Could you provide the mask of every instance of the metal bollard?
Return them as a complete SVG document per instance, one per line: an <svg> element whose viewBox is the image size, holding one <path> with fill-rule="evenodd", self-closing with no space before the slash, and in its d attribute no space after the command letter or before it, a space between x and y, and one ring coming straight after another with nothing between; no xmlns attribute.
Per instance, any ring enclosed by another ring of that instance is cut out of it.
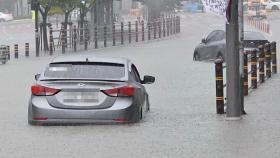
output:
<svg viewBox="0 0 280 158"><path fill-rule="evenodd" d="M25 43L25 57L29 57L29 43Z"/></svg>
<svg viewBox="0 0 280 158"><path fill-rule="evenodd" d="M264 70L265 72L265 67L264 62L265 60L264 47L265 46L261 45L258 47L259 51L259 75L260 83L264 83L265 81L265 74Z"/></svg>
<svg viewBox="0 0 280 158"><path fill-rule="evenodd" d="M217 114L222 114L226 113L224 111L224 93L223 88L224 90L223 85L223 60L221 59L217 59L215 62L215 67L216 83L216 108Z"/></svg>
<svg viewBox="0 0 280 158"><path fill-rule="evenodd" d="M257 89L257 51L255 48L252 52L251 50L251 63L250 61L251 65L251 72L252 70L251 79L252 89Z"/></svg>
<svg viewBox="0 0 280 158"><path fill-rule="evenodd" d="M112 39L113 37L113 46L116 46L116 30L115 23L113 23L112 29L113 35Z"/></svg>
<svg viewBox="0 0 280 158"><path fill-rule="evenodd" d="M104 26L104 47L107 47L107 28L108 27Z"/></svg>
<svg viewBox="0 0 280 158"><path fill-rule="evenodd" d="M8 56L8 60L10 60L11 57L10 52L10 46L7 46L6 50L7 49Z"/></svg>
<svg viewBox="0 0 280 158"><path fill-rule="evenodd" d="M170 20L170 35L173 35L173 19L171 15Z"/></svg>
<svg viewBox="0 0 280 158"><path fill-rule="evenodd" d="M247 96L248 94L248 52L246 52L248 51L244 52L244 57L243 55L244 64L243 62L244 66L243 73L244 74L243 83L243 92L244 96Z"/></svg>
<svg viewBox="0 0 280 158"><path fill-rule="evenodd" d="M54 47L53 44L53 32L52 27L50 27L49 34L49 43L50 51L50 55L53 55L54 48L52 47Z"/></svg>
<svg viewBox="0 0 280 158"><path fill-rule="evenodd" d="M165 31L166 27L166 22L164 17L163 20L163 37L167 36L166 35L166 29Z"/></svg>
<svg viewBox="0 0 280 158"><path fill-rule="evenodd" d="M73 42L74 46L73 44L74 48L74 52L77 52L77 37L78 39L77 28L75 24L74 27L74 32L73 39L74 37Z"/></svg>
<svg viewBox="0 0 280 158"><path fill-rule="evenodd" d="M96 25L95 27L94 31L95 29L94 35L95 45L95 49L99 48L98 47L98 30Z"/></svg>
<svg viewBox="0 0 280 158"><path fill-rule="evenodd" d="M142 29L142 41L146 40L145 39L145 24L143 20L141 21Z"/></svg>
<svg viewBox="0 0 280 158"><path fill-rule="evenodd" d="M176 17L174 15L173 20L173 34L176 34Z"/></svg>
<svg viewBox="0 0 280 158"><path fill-rule="evenodd" d="M136 41L137 43L139 39L138 38L138 21L135 22L135 26L136 32L135 30L136 36Z"/></svg>
<svg viewBox="0 0 280 158"><path fill-rule="evenodd" d="M88 50L88 46L89 34L88 28L85 27L84 34L84 49L87 50Z"/></svg>
<svg viewBox="0 0 280 158"><path fill-rule="evenodd" d="M18 48L18 44L15 44L14 46L14 50L15 54L14 55L15 59L18 59L18 55L19 51Z"/></svg>
<svg viewBox="0 0 280 158"><path fill-rule="evenodd" d="M158 23L159 33L159 38L163 37L162 36L162 29L161 18Z"/></svg>
<svg viewBox="0 0 280 158"><path fill-rule="evenodd" d="M168 37L170 34L170 27L169 22L170 24L169 19L168 17L166 20L167 34Z"/></svg>
<svg viewBox="0 0 280 158"><path fill-rule="evenodd" d="M271 54L270 45L271 44L267 43L265 45L265 51L266 65L266 75L269 79L271 76Z"/></svg>
<svg viewBox="0 0 280 158"><path fill-rule="evenodd" d="M65 36L65 30L63 25L62 26L61 40L62 50L63 55L65 52L65 47L66 49L65 43L66 45Z"/></svg>
<svg viewBox="0 0 280 158"><path fill-rule="evenodd" d="M123 46L124 42L124 24L125 23L121 22L121 43Z"/></svg>
<svg viewBox="0 0 280 158"><path fill-rule="evenodd" d="M148 22L148 40L151 40L151 24L152 23Z"/></svg>
<svg viewBox="0 0 280 158"><path fill-rule="evenodd" d="M275 74L277 73L277 56L276 51L277 53L277 47L276 49L277 45L275 41L271 43L271 55L272 69L272 73Z"/></svg>
<svg viewBox="0 0 280 158"><path fill-rule="evenodd" d="M128 36L129 42L130 44L132 40L131 39L131 22L128 22Z"/></svg>
<svg viewBox="0 0 280 158"><path fill-rule="evenodd" d="M153 25L154 29L153 27L154 33L154 39L156 39L157 35L156 37L157 31L157 23L158 22L154 21Z"/></svg>

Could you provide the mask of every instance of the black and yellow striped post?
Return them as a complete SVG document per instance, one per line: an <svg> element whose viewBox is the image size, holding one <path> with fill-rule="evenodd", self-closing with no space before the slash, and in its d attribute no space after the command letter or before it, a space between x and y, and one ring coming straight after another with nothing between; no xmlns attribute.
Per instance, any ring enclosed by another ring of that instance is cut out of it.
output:
<svg viewBox="0 0 280 158"><path fill-rule="evenodd" d="M113 42L113 46L116 46L116 27L114 22L112 28L112 34L113 32L112 36Z"/></svg>
<svg viewBox="0 0 280 158"><path fill-rule="evenodd" d="M95 49L99 48L98 47L98 30L97 26L95 26L94 31L94 35L95 45Z"/></svg>
<svg viewBox="0 0 280 158"><path fill-rule="evenodd" d="M14 47L14 58L17 59L18 59L18 52L19 54L18 44L15 44Z"/></svg>
<svg viewBox="0 0 280 158"><path fill-rule="evenodd" d="M223 88L224 90L223 81L223 60L221 59L217 59L215 62L215 67L216 83L216 108L217 114L222 114L226 113L224 111L224 93Z"/></svg>
<svg viewBox="0 0 280 158"><path fill-rule="evenodd" d="M265 59L264 47L265 46L261 45L258 47L259 51L259 59L258 57L259 63L259 75L260 83L264 83L265 81L265 67L264 63Z"/></svg>
<svg viewBox="0 0 280 158"><path fill-rule="evenodd" d="M139 25L138 21L135 21L135 31L136 39L135 39L137 43L139 39L138 37L139 35L138 29L140 27L137 25Z"/></svg>
<svg viewBox="0 0 280 158"><path fill-rule="evenodd" d="M244 62L243 65L244 63L243 75L244 73L243 84L243 92L244 96L247 96L248 94L248 51L245 51L244 54L243 58Z"/></svg>
<svg viewBox="0 0 280 158"><path fill-rule="evenodd" d="M133 42L132 41L131 34L132 34L131 31L131 22L129 20L128 25L128 35L129 43Z"/></svg>
<svg viewBox="0 0 280 158"><path fill-rule="evenodd" d="M266 65L266 77L269 78L271 77L271 54L270 45L271 44L267 43L265 45L265 51Z"/></svg>
<svg viewBox="0 0 280 158"><path fill-rule="evenodd" d="M104 47L107 47L107 28L108 27L104 26Z"/></svg>
<svg viewBox="0 0 280 158"><path fill-rule="evenodd" d="M257 50L255 49L251 51L251 60L250 65L251 63L251 72L252 70L251 79L252 89L257 89Z"/></svg>
<svg viewBox="0 0 280 158"><path fill-rule="evenodd" d="M125 23L121 22L121 45L125 44L124 43L124 24Z"/></svg>
<svg viewBox="0 0 280 158"><path fill-rule="evenodd" d="M277 50L276 46L277 48L276 43L275 41L271 43L271 55L272 69L272 73L275 74L277 73L277 55L276 52L277 52L276 48Z"/></svg>
<svg viewBox="0 0 280 158"><path fill-rule="evenodd" d="M151 40L151 24L152 23L148 22L148 40Z"/></svg>
<svg viewBox="0 0 280 158"><path fill-rule="evenodd" d="M74 52L77 52L77 40L78 38L77 27L78 26L74 25L74 29L73 38L73 42Z"/></svg>
<svg viewBox="0 0 280 158"><path fill-rule="evenodd" d="M142 29L142 41L146 40L145 39L145 24L143 20L141 21Z"/></svg>
<svg viewBox="0 0 280 158"><path fill-rule="evenodd" d="M25 57L29 57L29 51L30 53L29 48L29 43L25 43Z"/></svg>

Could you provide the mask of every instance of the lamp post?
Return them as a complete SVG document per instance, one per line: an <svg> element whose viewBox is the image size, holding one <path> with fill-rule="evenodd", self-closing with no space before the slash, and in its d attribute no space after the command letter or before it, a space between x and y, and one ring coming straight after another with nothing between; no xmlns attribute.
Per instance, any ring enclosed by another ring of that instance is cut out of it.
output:
<svg viewBox="0 0 280 158"><path fill-rule="evenodd" d="M238 120L242 117L240 117L241 113L241 91L240 84L241 86L240 64L239 43L239 32L238 11L238 0L229 0L228 4L227 11L228 24L226 24L226 45L227 51L226 55L227 63L226 75L227 87L227 110L226 114L227 116L227 120Z"/></svg>

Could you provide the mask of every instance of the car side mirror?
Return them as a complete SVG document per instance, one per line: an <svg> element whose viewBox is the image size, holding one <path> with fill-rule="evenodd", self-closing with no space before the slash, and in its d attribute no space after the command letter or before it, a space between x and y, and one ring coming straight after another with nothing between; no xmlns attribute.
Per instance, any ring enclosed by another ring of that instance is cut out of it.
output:
<svg viewBox="0 0 280 158"><path fill-rule="evenodd" d="M206 43L206 39L204 38L202 38L201 42L204 43Z"/></svg>
<svg viewBox="0 0 280 158"><path fill-rule="evenodd" d="M42 74L36 74L35 76L35 80L38 81L41 75Z"/></svg>
<svg viewBox="0 0 280 158"><path fill-rule="evenodd" d="M145 75L144 78L141 83L144 84L153 84L155 81L155 77L151 76L149 76Z"/></svg>

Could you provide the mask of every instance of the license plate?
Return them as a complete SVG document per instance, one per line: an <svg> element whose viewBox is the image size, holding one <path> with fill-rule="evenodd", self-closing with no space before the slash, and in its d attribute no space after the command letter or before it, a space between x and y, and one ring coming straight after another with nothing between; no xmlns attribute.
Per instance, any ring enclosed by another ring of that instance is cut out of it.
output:
<svg viewBox="0 0 280 158"><path fill-rule="evenodd" d="M66 103L94 103L99 102L99 98L98 94L100 93L97 92L69 92L64 95L64 100L62 100Z"/></svg>

